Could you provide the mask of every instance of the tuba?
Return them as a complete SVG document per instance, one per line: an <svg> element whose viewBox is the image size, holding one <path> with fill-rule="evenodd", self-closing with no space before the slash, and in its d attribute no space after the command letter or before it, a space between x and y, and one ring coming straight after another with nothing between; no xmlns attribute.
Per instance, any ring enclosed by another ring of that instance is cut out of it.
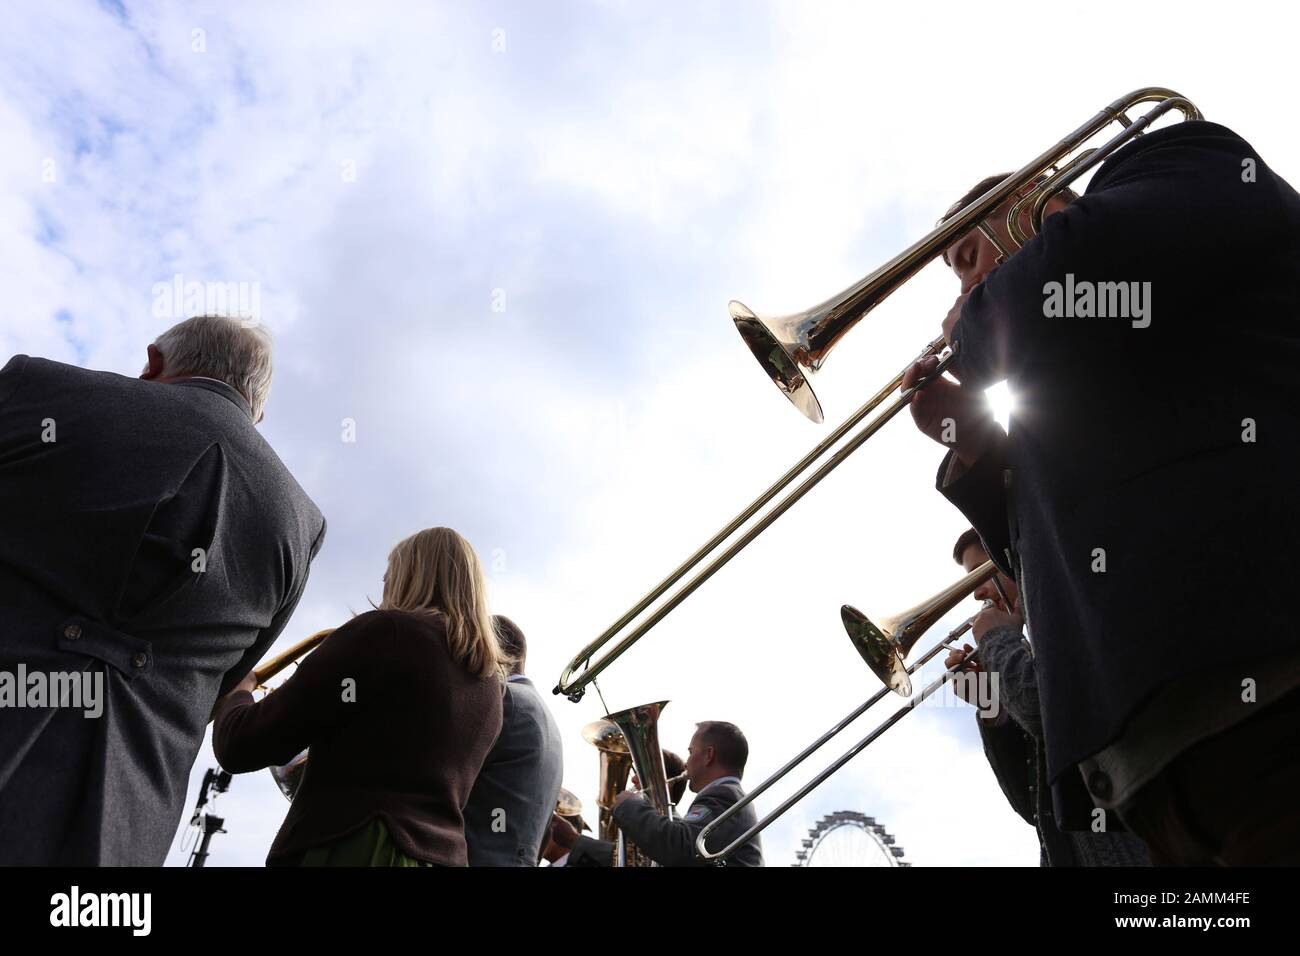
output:
<svg viewBox="0 0 1300 956"><path fill-rule="evenodd" d="M657 720L669 701L661 701L638 706L614 713L584 728L584 737L601 751L601 772L599 805L599 834L601 839L615 841L617 845L616 866L641 867L657 865L641 850L626 839L613 819L613 799L624 789L629 771L634 770L640 782L640 788L658 814L672 816L668 781L658 737Z"/></svg>
<svg viewBox="0 0 1300 956"><path fill-rule="evenodd" d="M601 719L586 725L582 732L584 739L597 748L600 756L600 764L597 802L598 812L597 835L600 840L617 841L618 829L612 818L612 809L614 798L625 789L632 769L632 759L628 751L626 742L620 730L608 720Z"/></svg>

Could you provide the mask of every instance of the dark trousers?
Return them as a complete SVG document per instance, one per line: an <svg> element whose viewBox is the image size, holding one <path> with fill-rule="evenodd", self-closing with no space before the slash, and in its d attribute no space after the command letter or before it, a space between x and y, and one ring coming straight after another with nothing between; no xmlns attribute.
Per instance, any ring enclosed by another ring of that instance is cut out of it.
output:
<svg viewBox="0 0 1300 956"><path fill-rule="evenodd" d="M1126 826L1147 844L1154 866L1300 865L1300 808L1295 799L1300 790L1300 691L1298 687L1246 720L1198 744L1183 753L1119 809Z"/></svg>

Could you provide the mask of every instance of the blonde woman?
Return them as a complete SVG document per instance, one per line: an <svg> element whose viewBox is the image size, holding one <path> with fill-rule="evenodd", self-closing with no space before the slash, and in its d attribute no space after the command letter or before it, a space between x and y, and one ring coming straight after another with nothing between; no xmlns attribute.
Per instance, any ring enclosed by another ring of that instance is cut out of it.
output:
<svg viewBox="0 0 1300 956"><path fill-rule="evenodd" d="M222 767L236 774L284 764L308 746L311 756L300 788L267 857L267 865L335 865L370 866L467 865L462 811L481 766L501 730L504 659L491 625L481 564L469 543L451 528L432 528L401 541L390 553L380 606L343 624L303 661L291 679L259 702L253 702L251 676L219 702L214 723L214 751Z"/></svg>

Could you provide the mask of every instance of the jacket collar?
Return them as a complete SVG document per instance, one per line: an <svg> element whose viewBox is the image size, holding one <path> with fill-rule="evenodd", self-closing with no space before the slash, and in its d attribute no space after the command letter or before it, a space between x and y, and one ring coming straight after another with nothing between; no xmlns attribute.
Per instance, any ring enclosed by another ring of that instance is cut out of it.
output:
<svg viewBox="0 0 1300 956"><path fill-rule="evenodd" d="M733 784L740 789L741 781L739 777L732 775L728 775L716 779L708 784L697 793L697 797L714 788L726 784Z"/></svg>
<svg viewBox="0 0 1300 956"><path fill-rule="evenodd" d="M234 388L227 383L215 379L203 377L187 377L167 384L201 388L222 396L240 408L252 422L252 415L251 408L247 400Z"/></svg>

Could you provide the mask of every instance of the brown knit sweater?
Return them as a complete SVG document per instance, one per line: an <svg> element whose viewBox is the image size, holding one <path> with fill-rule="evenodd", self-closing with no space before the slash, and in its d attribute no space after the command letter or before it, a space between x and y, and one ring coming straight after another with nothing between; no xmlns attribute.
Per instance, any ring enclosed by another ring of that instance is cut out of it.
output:
<svg viewBox="0 0 1300 956"><path fill-rule="evenodd" d="M299 791L268 854L267 865L288 862L299 852L340 838L381 816L397 846L410 857L445 865L467 865L462 811L476 778L502 726L502 681L476 678L450 658L441 614L372 610L342 625L305 659L286 683L257 703L248 692L233 693L219 701L212 737L215 755L224 768L237 774L283 764L310 746L310 760Z"/></svg>

